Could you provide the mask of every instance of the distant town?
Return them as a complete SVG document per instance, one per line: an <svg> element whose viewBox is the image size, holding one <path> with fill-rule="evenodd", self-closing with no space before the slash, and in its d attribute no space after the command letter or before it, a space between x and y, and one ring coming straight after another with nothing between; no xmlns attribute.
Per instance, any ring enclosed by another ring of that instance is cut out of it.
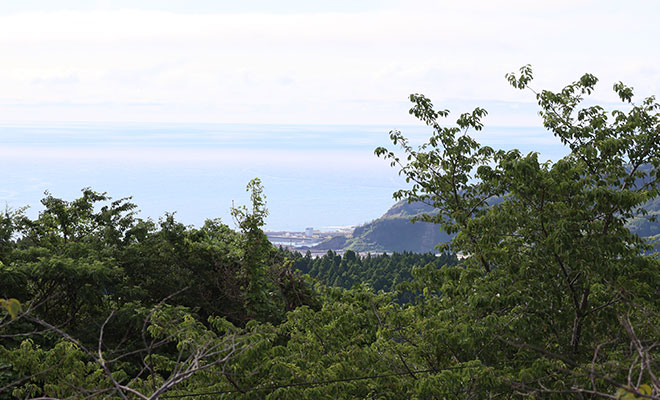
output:
<svg viewBox="0 0 660 400"><path fill-rule="evenodd" d="M351 236L355 227L351 226L348 227L341 227L331 231L322 231L309 226L303 231L264 231L268 238L275 246L286 248L293 251L300 251L304 253L308 250L314 255L327 253L327 249L314 249L313 247L334 237L339 236Z"/></svg>

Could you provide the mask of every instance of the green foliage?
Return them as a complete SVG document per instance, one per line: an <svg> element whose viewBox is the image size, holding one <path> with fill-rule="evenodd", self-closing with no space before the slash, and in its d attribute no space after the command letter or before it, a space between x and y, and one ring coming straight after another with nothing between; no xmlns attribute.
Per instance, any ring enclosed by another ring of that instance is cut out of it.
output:
<svg viewBox="0 0 660 400"><path fill-rule="evenodd" d="M378 397L383 398L405 398L410 384L406 379L400 381L395 377L353 380L353 378L380 374L384 371L391 371L393 361L379 344L379 319L382 308L392 308L391 296L374 294L363 286L352 290L324 289L321 309L315 311L307 307L301 307L289 313L284 324L271 328L270 335L252 352L245 352L231 363L232 372L236 374L236 387L241 388L253 388L258 389L235 394L232 398L277 399L310 398L338 398L342 399ZM315 382L325 382L315 386Z"/></svg>
<svg viewBox="0 0 660 400"><path fill-rule="evenodd" d="M643 384L636 388L630 387L622 388L618 389L615 395L615 399L628 400L634 400L646 398L653 394L651 386L647 384ZM635 394L646 395L644 396L638 396Z"/></svg>
<svg viewBox="0 0 660 400"><path fill-rule="evenodd" d="M437 245L442 245L450 241L453 236L446 233L433 224L424 222L411 223L412 218L423 218L423 214L435 215L438 211L423 203L400 200L381 217L363 225L356 227L350 238L343 236L337 236L313 247L317 250L331 250L349 249L360 252L398 252L409 251L417 253L423 253L435 250ZM660 234L660 225L656 222L660 215L660 197L645 203L641 208L648 212L644 214L640 214L627 221L626 226L631 232L645 238L651 238L656 235ZM490 204L501 202L502 198L496 197L489 201Z"/></svg>
<svg viewBox="0 0 660 400"><path fill-rule="evenodd" d="M627 222L646 213L645 205L657 198L660 132L659 106L652 97L626 111L606 112L601 106L581 107L584 95L592 93L597 79L588 74L559 92L535 92L546 128L572 149L569 155L555 163L539 161L536 153L524 155L517 151L497 151L479 144L469 136L469 129L481 130L482 109L459 116L455 127L444 127L437 119L449 115L446 110L434 111L431 102L421 95L411 95L412 113L434 130L430 140L418 149L412 148L400 132L393 131L389 137L404 150L403 157L381 147L375 153L391 161L413 186L395 193L394 197L423 202L441 212L423 215L419 219L438 223L448 232L458 233L446 247L468 256L459 267L423 271L415 285L422 292L420 314L411 320L419 324L402 343L424 343L401 350L407 354L420 353L440 366L478 359L495 374L492 378L509 381L509 390L531 394L571 393L570 388L596 388L594 375L623 377L635 360L625 349L631 342L630 332L618 322L625 316L636 319L637 335L652 340L658 336L645 314L658 311L659 259L646 255L649 245L626 228ZM515 88L527 88L532 78L530 67L522 68L520 77L506 76ZM632 102L632 90L618 83L614 89L626 102ZM607 387L611 382L601 379L598 384ZM497 385L483 384L491 390L497 390ZM616 389L609 385L605 392L612 393Z"/></svg>
<svg viewBox="0 0 660 400"><path fill-rule="evenodd" d="M0 352L4 353L2 368L21 385L9 386L17 396L75 396L76 390L109 390L108 371L123 377L119 382L143 393L152 393L181 371L194 366L186 361L192 355L204 355L204 362L212 365L242 350L245 334L234 328L255 320L281 322L286 312L304 304L317 307L316 297L307 281L293 272L291 265L268 241L261 229L267 212L258 180L248 185L252 193L252 212L234 213L240 220L241 232L235 232L218 220L209 220L199 229L180 224L170 213L156 223L135 218L133 210L137 207L126 199L112 201L108 196L85 189L81 198L69 202L48 195L42 202L45 208L34 221L24 216L23 210L5 213L2 220L2 259L0 263L0 293L17 297L1 301L2 309L8 311L8 317L0 319ZM119 360L106 370L91 349L102 346L108 357ZM13 382L0 380L0 389ZM69 382L74 386L63 388L61 382ZM25 306L26 314L21 316L21 303Z"/></svg>
<svg viewBox="0 0 660 400"><path fill-rule="evenodd" d="M247 312L247 319L267 319L277 321L282 318L282 304L274 304L275 286L268 280L269 265L275 254L275 250L261 228L268 213L265 206L265 197L260 180L256 178L248 183L246 190L250 192L251 210L248 210L246 206L232 208L231 212L243 234L243 238L241 246L243 250L243 256L240 279L243 285L242 289L245 294L244 306Z"/></svg>
<svg viewBox="0 0 660 400"><path fill-rule="evenodd" d="M17 317L22 311L21 303L15 298L8 299L0 299L0 308L4 308L9 315L13 319Z"/></svg>
<svg viewBox="0 0 660 400"><path fill-rule="evenodd" d="M293 261L293 265L302 272L318 279L326 285L349 289L356 285L364 284L376 291L396 292L398 284L408 282L413 279L413 269L425 267L438 269L446 265L454 265L458 262L455 256L448 254L437 255L430 253L419 254L410 252L376 255L368 255L360 258L353 250L347 250L343 256L331 251L321 257L313 258L309 255L303 256L299 253L294 253L289 256ZM400 299L409 299L410 293L404 294Z"/></svg>
<svg viewBox="0 0 660 400"><path fill-rule="evenodd" d="M247 335L237 335L236 328L221 318L211 319L209 327L193 317L186 308L179 306L159 306L151 309L144 323L143 339L153 346L168 345L166 350L155 353L146 348L139 352L143 357L140 362L144 368L136 375L132 363L121 360L129 353L118 353L114 350L108 349L98 356L76 340L66 336L62 337L51 346L42 346L29 339L23 340L20 345L12 349L0 347L0 357L11 365L14 371L26 381L13 389L12 395L19 398L32 397L66 398L79 396L84 393L90 396L120 398L128 393L157 397L177 384L177 376L187 378L197 371L208 369L222 363L244 348Z"/></svg>

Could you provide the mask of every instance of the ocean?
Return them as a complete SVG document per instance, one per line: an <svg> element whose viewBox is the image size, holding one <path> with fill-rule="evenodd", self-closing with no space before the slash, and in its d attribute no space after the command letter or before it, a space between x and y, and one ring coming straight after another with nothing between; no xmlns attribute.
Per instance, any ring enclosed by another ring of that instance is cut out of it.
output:
<svg viewBox="0 0 660 400"><path fill-rule="evenodd" d="M431 132L424 126L270 125L242 124L58 123L0 123L0 205L14 209L29 206L27 214L34 217L41 209L40 201L45 191L69 201L79 196L81 189L88 187L100 192L106 192L115 199L131 196L140 209L139 217L157 220L168 212L176 212L176 219L186 224L200 226L205 219L219 218L234 228L230 213L232 205L248 204L249 198L244 186L256 176L262 181L269 211L265 229L274 230L301 231L308 227L324 230L365 223L380 216L393 204L392 192L406 186L405 180L386 161L375 156L372 151L379 146L392 147L388 135L389 129L400 129L415 144L421 144ZM566 154L565 148L541 127L500 127L486 129L475 136L483 143L498 148L517 148L524 152L539 151L541 158L555 160Z"/></svg>

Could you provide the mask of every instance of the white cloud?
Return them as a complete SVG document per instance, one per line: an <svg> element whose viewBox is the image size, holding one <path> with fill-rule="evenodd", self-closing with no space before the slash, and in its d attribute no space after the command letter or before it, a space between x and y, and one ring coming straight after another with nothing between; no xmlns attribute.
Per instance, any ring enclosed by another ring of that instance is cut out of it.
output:
<svg viewBox="0 0 660 400"><path fill-rule="evenodd" d="M530 62L534 67L538 87L558 88L586 72L594 72L604 83L596 98L613 101L609 88L618 79L636 86L644 96L660 90L660 55L654 50L660 30L655 22L659 8L648 2L618 4L586 1L534 2L522 1L406 2L404 6L380 10L346 13L272 14L187 14L148 10L113 10L33 12L0 16L0 120L85 120L296 123L385 124L409 122L406 99L409 92L425 92L439 106L452 108L456 100L484 102L486 107L490 101L534 102L531 94L514 91L504 80L503 74ZM518 124L520 116L504 113L490 116L498 124Z"/></svg>

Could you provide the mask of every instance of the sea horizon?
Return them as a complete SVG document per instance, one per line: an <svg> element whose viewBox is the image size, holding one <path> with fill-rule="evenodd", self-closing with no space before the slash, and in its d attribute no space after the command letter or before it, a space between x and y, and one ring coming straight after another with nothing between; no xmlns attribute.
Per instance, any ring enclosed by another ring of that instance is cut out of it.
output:
<svg viewBox="0 0 660 400"><path fill-rule="evenodd" d="M338 226L357 226L377 218L394 204L391 193L406 186L405 181L388 162L375 156L372 151L379 146L395 149L387 137L390 129L399 129L415 144L421 144L431 133L426 126L258 124L184 123L132 123L64 122L46 123L0 122L0 167L4 172L0 180L0 205L14 209L29 206L27 214L34 218L42 208L39 202L46 192L69 201L79 197L83 187L106 193L114 199L129 197L138 205L139 217L156 220L167 213L175 212L176 219L187 225L201 226L206 219L218 218L234 228L230 213L232 205L248 204L249 196L245 191L246 183L258 177L262 182L269 212L264 229L276 231L302 231L308 227L326 231ZM487 127L473 136L484 144L504 149L518 148L523 152L538 151L541 159L557 160L566 152L560 142L541 127Z"/></svg>

